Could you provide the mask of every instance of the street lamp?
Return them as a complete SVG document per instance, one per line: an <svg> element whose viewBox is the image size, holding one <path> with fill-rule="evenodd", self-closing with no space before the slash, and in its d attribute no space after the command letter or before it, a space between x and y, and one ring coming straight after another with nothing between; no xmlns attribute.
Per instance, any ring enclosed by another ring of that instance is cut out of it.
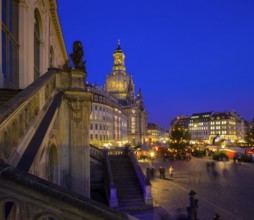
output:
<svg viewBox="0 0 254 220"><path fill-rule="evenodd" d="M153 167L153 159L155 154L153 153L155 152L152 152L150 153L151 157L151 164Z"/></svg>

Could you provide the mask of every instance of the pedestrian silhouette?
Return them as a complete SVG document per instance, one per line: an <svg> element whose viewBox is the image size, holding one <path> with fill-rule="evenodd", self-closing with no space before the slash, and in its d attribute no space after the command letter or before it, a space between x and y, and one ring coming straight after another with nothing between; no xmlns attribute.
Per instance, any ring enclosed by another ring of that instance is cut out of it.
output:
<svg viewBox="0 0 254 220"><path fill-rule="evenodd" d="M166 168L162 167L162 178L165 179L165 169Z"/></svg>
<svg viewBox="0 0 254 220"><path fill-rule="evenodd" d="M236 157L235 155L233 159L235 165L236 162Z"/></svg>
<svg viewBox="0 0 254 220"><path fill-rule="evenodd" d="M172 165L170 165L169 168L169 174L172 179L173 175L174 170Z"/></svg>
<svg viewBox="0 0 254 220"><path fill-rule="evenodd" d="M155 168L152 167L150 170L150 175L151 179L154 179L155 177Z"/></svg>
<svg viewBox="0 0 254 220"><path fill-rule="evenodd" d="M163 176L163 167L161 165L159 168L160 177L162 180Z"/></svg>

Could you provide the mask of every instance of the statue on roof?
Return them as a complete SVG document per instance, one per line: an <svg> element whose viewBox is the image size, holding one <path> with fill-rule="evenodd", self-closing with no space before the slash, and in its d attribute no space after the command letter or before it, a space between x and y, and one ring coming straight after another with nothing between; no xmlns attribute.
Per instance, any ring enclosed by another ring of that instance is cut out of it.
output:
<svg viewBox="0 0 254 220"><path fill-rule="evenodd" d="M83 50L82 43L79 41L75 41L73 44L73 53L69 55L71 59L75 69L76 69L84 70L86 73L85 65L85 61L83 61L84 52Z"/></svg>

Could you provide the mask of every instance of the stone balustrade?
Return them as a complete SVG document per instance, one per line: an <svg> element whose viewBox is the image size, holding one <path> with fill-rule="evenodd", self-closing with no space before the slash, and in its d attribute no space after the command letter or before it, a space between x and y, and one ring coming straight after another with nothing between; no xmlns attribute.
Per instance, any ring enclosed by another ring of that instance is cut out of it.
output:
<svg viewBox="0 0 254 220"><path fill-rule="evenodd" d="M33 220L41 220L48 219L57 220L64 219L68 220L79 219L104 219L113 220L136 219L133 217L127 215L116 210L110 209L109 207L102 205L76 193L73 193L59 186L27 173L19 170L1 161L0 162L0 219L4 220L9 219L24 220L22 219Z"/></svg>
<svg viewBox="0 0 254 220"><path fill-rule="evenodd" d="M34 132L37 128L45 112L53 98L57 92L57 70L50 70L33 83L10 100L1 106L0 107L0 144L1 148L0 152L1 158L10 163L14 165L18 162L20 156L24 151Z"/></svg>

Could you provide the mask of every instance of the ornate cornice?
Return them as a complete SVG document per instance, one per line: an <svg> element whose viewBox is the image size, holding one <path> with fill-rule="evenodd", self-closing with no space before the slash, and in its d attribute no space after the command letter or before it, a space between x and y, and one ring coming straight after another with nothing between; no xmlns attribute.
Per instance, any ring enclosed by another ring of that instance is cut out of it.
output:
<svg viewBox="0 0 254 220"><path fill-rule="evenodd" d="M64 40L62 31L58 14L57 9L58 8L57 1L55 0L49 0L50 8L50 12L55 29L57 33L57 37L60 43L60 46L63 53L65 57L65 60L68 60L68 56Z"/></svg>

